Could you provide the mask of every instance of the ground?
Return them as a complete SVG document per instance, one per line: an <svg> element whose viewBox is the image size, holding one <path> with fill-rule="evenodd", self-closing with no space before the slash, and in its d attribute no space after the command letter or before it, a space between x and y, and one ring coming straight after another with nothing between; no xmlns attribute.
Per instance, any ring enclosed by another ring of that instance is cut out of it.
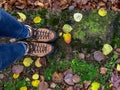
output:
<svg viewBox="0 0 120 90"><path fill-rule="evenodd" d="M56 48L55 52L50 56L45 57L41 58L34 56L33 57L29 56L24 56L22 59L18 60L6 69L1 72L0 73L0 90L27 90L25 89L19 89L24 86L28 88L28 90L41 90L98 90L97 87L101 90L119 90L119 79L120 81L119 74L119 70L120 72L119 66L120 60L119 62L120 48L119 40L120 41L119 35L120 23L120 16L119 12L109 11L107 11L107 15L103 17L98 14L98 10L86 11L82 12L79 10L67 10L59 11L61 10L56 11L52 10L43 9L39 10L32 10L27 11L25 10L21 11L7 12L9 13L17 19L21 17L16 13L18 12L23 13L25 14L27 18L23 23L31 26L35 28L48 27L53 29L58 35L58 37L56 41L52 43ZM73 30L68 33L71 34L72 38L70 43L66 43L65 38L63 38L63 34L65 34L64 30L63 32L63 27L66 23L67 24L71 26ZM35 87L32 83L34 74L38 74L39 76L38 80L40 80L40 84ZM83 16L81 21L80 22L76 22L73 17L74 13L81 13ZM103 47L107 44L109 45L109 46L106 51L108 50L112 47L113 49L106 55L104 55ZM23 63L25 59L33 60L29 67L26 67ZM39 15L42 20L41 19L39 23L35 23L34 18ZM9 39L4 39L4 38L0 40L2 41L0 42L9 42ZM41 66L37 67L35 64L37 60L38 60ZM18 72L19 72L18 77L12 76ZM18 65L22 66L23 70L17 66L16 65ZM15 72L13 69L14 66L16 66L17 70L15 68ZM95 87L97 89L91 89ZM45 88L50 88L48 89L43 89Z"/></svg>

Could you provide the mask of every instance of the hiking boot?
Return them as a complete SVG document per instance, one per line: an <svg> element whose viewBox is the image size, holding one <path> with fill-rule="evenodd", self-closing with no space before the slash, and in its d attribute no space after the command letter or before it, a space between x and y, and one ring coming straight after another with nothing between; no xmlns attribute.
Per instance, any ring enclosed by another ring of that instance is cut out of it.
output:
<svg viewBox="0 0 120 90"><path fill-rule="evenodd" d="M57 37L56 32L55 32L52 30L45 28L38 28L40 29L33 28L27 25L26 25L30 31L30 40L33 41L37 41L46 42L50 42L54 41Z"/></svg>
<svg viewBox="0 0 120 90"><path fill-rule="evenodd" d="M36 56L43 57L47 55L50 55L52 52L53 54L54 48L51 44L43 43L34 42L30 42L28 43L27 44L28 48L27 53L29 55Z"/></svg>

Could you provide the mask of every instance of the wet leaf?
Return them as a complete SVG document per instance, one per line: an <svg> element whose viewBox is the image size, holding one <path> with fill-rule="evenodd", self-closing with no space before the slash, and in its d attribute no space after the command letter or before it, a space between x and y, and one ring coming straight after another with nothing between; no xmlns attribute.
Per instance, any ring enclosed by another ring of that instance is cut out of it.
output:
<svg viewBox="0 0 120 90"><path fill-rule="evenodd" d="M67 34L63 34L64 41L68 44L70 44L72 37L71 39L71 34L69 33L65 33Z"/></svg>
<svg viewBox="0 0 120 90"><path fill-rule="evenodd" d="M73 29L69 24L65 24L62 29L63 29L63 32L66 33L70 33Z"/></svg>
<svg viewBox="0 0 120 90"><path fill-rule="evenodd" d="M23 22L26 20L26 15L25 14L21 12L17 12L17 14L18 14L20 18L19 17L18 21Z"/></svg>
<svg viewBox="0 0 120 90"><path fill-rule="evenodd" d="M24 69L24 66L20 65L14 65L12 68L12 72L16 74L20 74Z"/></svg>
<svg viewBox="0 0 120 90"><path fill-rule="evenodd" d="M110 54L113 50L112 46L108 44L104 44L104 45L102 49L103 54L106 55Z"/></svg>
<svg viewBox="0 0 120 90"><path fill-rule="evenodd" d="M33 62L33 60L32 59L28 57L29 58L24 58L23 64L25 65L23 66L29 67Z"/></svg>

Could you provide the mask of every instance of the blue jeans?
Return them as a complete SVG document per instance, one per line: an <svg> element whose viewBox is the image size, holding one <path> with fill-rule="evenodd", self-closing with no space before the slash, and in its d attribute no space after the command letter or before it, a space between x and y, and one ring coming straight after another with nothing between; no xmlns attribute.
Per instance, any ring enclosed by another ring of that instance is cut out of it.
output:
<svg viewBox="0 0 120 90"><path fill-rule="evenodd" d="M30 36L29 32L30 33L28 28L22 23L19 22L13 17L6 12L0 9L0 37L7 37L19 39L24 39L29 37ZM25 55L27 47L23 42L19 42L17 43L10 43L0 44L0 71L6 68L10 65L15 61L18 60Z"/></svg>

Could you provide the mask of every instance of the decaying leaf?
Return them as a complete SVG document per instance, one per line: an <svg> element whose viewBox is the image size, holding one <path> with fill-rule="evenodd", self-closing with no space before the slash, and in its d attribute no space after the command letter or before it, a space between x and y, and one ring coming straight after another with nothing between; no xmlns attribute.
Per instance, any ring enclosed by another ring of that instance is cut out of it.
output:
<svg viewBox="0 0 120 90"><path fill-rule="evenodd" d="M68 74L64 77L64 81L69 85L74 85L74 83L72 79L73 75L74 74Z"/></svg>
<svg viewBox="0 0 120 90"><path fill-rule="evenodd" d="M20 74L24 69L24 66L20 65L14 65L12 68L12 72L16 74Z"/></svg>
<svg viewBox="0 0 120 90"><path fill-rule="evenodd" d="M104 60L104 56L102 52L100 51L95 51L94 53L94 57L96 61L100 61Z"/></svg>
<svg viewBox="0 0 120 90"><path fill-rule="evenodd" d="M47 90L48 86L48 83L47 82L41 81L41 82L38 87L38 90Z"/></svg>
<svg viewBox="0 0 120 90"><path fill-rule="evenodd" d="M77 74L73 76L72 79L73 82L76 83L80 82L80 76L78 76Z"/></svg>
<svg viewBox="0 0 120 90"><path fill-rule="evenodd" d="M52 76L52 80L57 83L61 83L63 81L63 77L62 73L60 73L54 72Z"/></svg>

